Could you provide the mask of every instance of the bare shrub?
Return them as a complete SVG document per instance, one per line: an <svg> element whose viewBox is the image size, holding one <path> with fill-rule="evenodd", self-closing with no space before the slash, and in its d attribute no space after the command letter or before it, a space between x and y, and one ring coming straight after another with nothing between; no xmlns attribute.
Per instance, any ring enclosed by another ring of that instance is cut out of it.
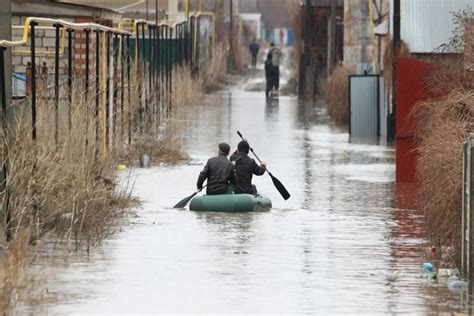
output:
<svg viewBox="0 0 474 316"><path fill-rule="evenodd" d="M325 90L326 99L328 106L328 112L331 117L336 123L341 124L349 124L349 106L348 101L349 87L348 80L349 76L353 74L355 70L344 66L340 65L336 67L328 78L326 83Z"/></svg>
<svg viewBox="0 0 474 316"><path fill-rule="evenodd" d="M456 249L460 250L461 217L462 169L463 143L470 132L474 132L474 91L453 91L449 96L436 100L423 102L417 105L412 112L417 122L415 134L418 147L417 176L419 180L419 195L418 202L421 209L424 213L427 229L432 239L444 245L454 245Z"/></svg>
<svg viewBox="0 0 474 316"><path fill-rule="evenodd" d="M385 40L385 48L383 54L383 76L385 83L386 88L387 87L388 91L391 91L392 87L393 68L394 56L393 46L392 44L393 40L389 35ZM405 57L406 58L410 57L410 49L407 43L402 40L399 43L396 56L399 58Z"/></svg>
<svg viewBox="0 0 474 316"><path fill-rule="evenodd" d="M432 96L445 96L453 90L459 89L465 86L466 84L463 61L463 56L456 54L443 54L441 55L435 55L430 58L425 58L425 61L429 62L432 66L423 75L425 88L430 92Z"/></svg>

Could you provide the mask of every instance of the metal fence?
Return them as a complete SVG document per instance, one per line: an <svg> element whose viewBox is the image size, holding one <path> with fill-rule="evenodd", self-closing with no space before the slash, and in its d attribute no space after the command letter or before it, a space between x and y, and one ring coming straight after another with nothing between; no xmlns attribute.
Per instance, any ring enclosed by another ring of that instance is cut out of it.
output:
<svg viewBox="0 0 474 316"><path fill-rule="evenodd" d="M369 142L376 141L380 135L381 126L380 91L380 79L379 75L351 75L349 78L349 101L350 117L349 128L351 141L362 142Z"/></svg>
<svg viewBox="0 0 474 316"><path fill-rule="evenodd" d="M163 23L157 24L142 20L133 21L132 31L119 28L114 28L94 23L73 23L59 19L37 18L28 18L25 23L22 39L18 41L0 40L0 99L2 111L3 153L5 157L8 144L10 106L6 99L6 92L5 53L7 49L28 45L30 50L22 51L29 59L26 75L25 93L31 122L30 137L36 142L38 138L37 113L46 109L38 108L38 101L45 99L52 105L52 112L44 113L54 126L54 135L52 141L56 146L60 146L60 136L66 133L73 128L72 114L77 102L74 100L73 89L82 89L87 110L90 103L92 115L87 116L85 134L95 130L95 143L89 142L90 148L96 152L96 157L106 158L113 142L133 142L132 134L136 131L142 134L151 120L157 125L172 113L173 75L179 67L195 70L200 65L198 53L201 45L209 45L199 41L199 20L207 14L200 13L191 16L190 20L173 24ZM48 28L54 31L54 52L39 51L36 33L40 28ZM3 182L5 193L8 173L8 159L3 159ZM39 61L40 56L44 58L52 58L54 65L51 70ZM66 113L67 125L60 121L60 112ZM43 84L47 88L39 95L38 90ZM8 203L4 204L8 222ZM213 49L215 37L213 25L212 41ZM77 46L81 48L81 53L74 50ZM9 194L5 194L7 202ZM86 148L88 140L86 135Z"/></svg>
<svg viewBox="0 0 474 316"><path fill-rule="evenodd" d="M377 75L366 75L353 75L349 77L349 102L350 114L349 129L351 141L358 142L368 142L370 143L387 138L387 122L388 108L387 104L384 79Z"/></svg>
<svg viewBox="0 0 474 316"><path fill-rule="evenodd" d="M474 237L473 223L474 219L474 195L472 195L474 175L474 134L470 134L468 140L464 145L463 164L463 179L462 202L462 256L461 271L462 277L472 280L474 275L473 247L472 241Z"/></svg>

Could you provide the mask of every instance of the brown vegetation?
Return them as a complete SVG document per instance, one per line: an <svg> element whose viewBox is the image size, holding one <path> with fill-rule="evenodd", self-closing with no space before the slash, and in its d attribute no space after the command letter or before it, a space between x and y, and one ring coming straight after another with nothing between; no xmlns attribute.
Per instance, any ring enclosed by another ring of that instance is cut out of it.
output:
<svg viewBox="0 0 474 316"><path fill-rule="evenodd" d="M37 127L38 134L35 142L31 136L31 122L26 114L21 111L17 113L16 120L9 131L9 141L5 144L8 151L7 162L10 167L7 182L7 189L9 193L9 208L11 216L7 231L13 238L23 229L31 229L32 240L38 239L48 232L53 231L58 238L72 240L77 247L85 240L87 247L100 242L111 230L116 220L121 218L130 199L129 191L117 188L115 178L116 159L114 153L121 149L114 146L114 150L110 150L108 159L103 159L94 135L95 122L86 129L84 122L93 120L87 120L86 100L76 99L75 108L72 117L72 130L61 129L60 143L56 145L54 139L54 126L44 113L48 113L49 102L39 102L38 107L39 113ZM67 118L62 116L61 121L67 122ZM85 130L90 130L86 135Z"/></svg>
<svg viewBox="0 0 474 316"><path fill-rule="evenodd" d="M385 48L383 54L383 77L388 91L390 91L392 87L393 67L394 57L393 46L392 44L393 40L389 35L385 40ZM398 47L397 57L410 57L410 50L408 44L402 40L401 40Z"/></svg>
<svg viewBox="0 0 474 316"><path fill-rule="evenodd" d="M419 205L425 215L427 230L434 241L450 246L454 245L456 249L460 250L461 218L462 174L463 143L470 132L474 132L474 91L453 91L446 97L431 101L422 102L415 107L413 114L417 121L416 136L419 155L417 163L417 174L419 181Z"/></svg>
<svg viewBox="0 0 474 316"><path fill-rule="evenodd" d="M28 252L28 245L30 237L30 233L29 230L22 230L9 245L4 254L0 252L0 312L7 312L14 302L12 302L17 290L24 285L25 277L25 268L29 261Z"/></svg>
<svg viewBox="0 0 474 316"><path fill-rule="evenodd" d="M147 154L151 159L151 162L155 164L176 164L189 159L189 157L184 148L184 142L179 136L179 128L176 123L169 123L158 135L151 133L149 133L135 140L130 149L126 151L122 159L126 161L130 165L134 165L138 162L140 157Z"/></svg>
<svg viewBox="0 0 474 316"><path fill-rule="evenodd" d="M444 96L448 94L453 90L459 89L464 86L466 82L464 74L463 55L453 54L443 54L441 55L435 55L432 57L423 59L433 65L424 75L424 80L425 88L429 91L432 96Z"/></svg>
<svg viewBox="0 0 474 316"><path fill-rule="evenodd" d="M336 67L328 78L326 83L325 90L326 99L328 107L328 112L331 117L336 123L341 124L349 124L349 100L348 102L349 86L348 79L350 75L354 74L354 70L341 65Z"/></svg>

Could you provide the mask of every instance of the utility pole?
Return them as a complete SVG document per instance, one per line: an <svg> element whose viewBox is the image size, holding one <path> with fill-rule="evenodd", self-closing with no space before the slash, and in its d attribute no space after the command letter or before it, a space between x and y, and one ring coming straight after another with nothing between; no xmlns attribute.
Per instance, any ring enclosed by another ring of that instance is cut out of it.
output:
<svg viewBox="0 0 474 316"><path fill-rule="evenodd" d="M155 25L158 25L158 8L159 10L158 5L158 0L155 0Z"/></svg>
<svg viewBox="0 0 474 316"><path fill-rule="evenodd" d="M306 90L306 71L309 64L309 36L311 13L311 0L306 0L306 4L304 7L304 24L302 28L302 32L303 46L301 52L300 59L299 84L299 88L298 90L300 98L304 98Z"/></svg>
<svg viewBox="0 0 474 316"><path fill-rule="evenodd" d="M11 40L12 36L11 31L12 27L11 20L11 0L0 0L0 40ZM12 73L11 50L10 48L7 48L5 52L5 72L6 100L7 104L11 104L11 96L12 92L11 89L12 85L11 83Z"/></svg>
<svg viewBox="0 0 474 316"><path fill-rule="evenodd" d="M401 22L400 7L400 0L394 0L393 40L392 45L392 106L392 110L389 116L388 123L388 142L394 142L396 138L396 112L397 78L397 61L399 46L401 39L400 28Z"/></svg>
<svg viewBox="0 0 474 316"><path fill-rule="evenodd" d="M149 0L146 0L146 20L148 21L149 20L148 11L149 11L148 8L149 8L148 4Z"/></svg>
<svg viewBox="0 0 474 316"><path fill-rule="evenodd" d="M11 80L12 76L12 71L11 48L0 48L2 51L0 55L0 58L5 58L0 63L0 67L3 72L0 77L0 106L2 109L2 116L1 121L3 126L8 125L8 114L6 111L7 106L11 104L12 86ZM3 213L4 222L2 226L6 228L4 236L0 236L0 241L5 237L6 241L10 241L12 238L12 233L9 229L11 216L10 214L9 199L9 195L6 184L8 168L5 157L0 157L5 162L1 165L0 180L2 184L2 189L5 194L4 200L0 202L1 206L0 213ZM0 40L11 40L11 0L0 0ZM6 132L3 136L8 139ZM6 153L6 148L4 148L3 153Z"/></svg>
<svg viewBox="0 0 474 316"><path fill-rule="evenodd" d="M328 57L327 72L328 76L329 76L336 62L336 16L337 4L337 0L331 0L329 27L328 30Z"/></svg>
<svg viewBox="0 0 474 316"><path fill-rule="evenodd" d="M186 20L190 19L189 18L190 7L189 4L189 0L185 0L185 12Z"/></svg>
<svg viewBox="0 0 474 316"><path fill-rule="evenodd" d="M230 47L229 58L229 65L232 70L234 67L234 49L233 44L234 46L233 37L233 0L230 0L230 8L229 15L230 19L229 34Z"/></svg>

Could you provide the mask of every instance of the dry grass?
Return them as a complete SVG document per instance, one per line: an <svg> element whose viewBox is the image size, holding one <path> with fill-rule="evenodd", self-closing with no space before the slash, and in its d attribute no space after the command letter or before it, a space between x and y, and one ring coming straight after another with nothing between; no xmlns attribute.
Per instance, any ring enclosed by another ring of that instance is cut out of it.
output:
<svg viewBox="0 0 474 316"><path fill-rule="evenodd" d="M203 88L205 92L206 91L214 90L218 87L220 87L225 80L227 73L227 56L226 52L222 43L217 44L211 60L207 63L205 68L200 71L200 78L204 84Z"/></svg>
<svg viewBox="0 0 474 316"><path fill-rule="evenodd" d="M217 44L213 56L201 66L198 74L192 74L189 68L180 67L175 73L175 79L173 84L172 107L175 109L185 106L191 106L201 102L204 96L204 92L212 91L221 86L225 79L227 72L227 59L225 50L223 44Z"/></svg>
<svg viewBox="0 0 474 316"><path fill-rule="evenodd" d="M12 216L8 230L13 237L22 229L32 229L32 239L38 239L51 230L59 237L74 241L77 247L83 240L89 246L100 242L111 230L116 219L121 218L130 198L129 192L117 190L114 172L116 164L114 157L110 156L106 159L102 159L93 132L95 124L89 127L90 133L84 134L86 118L83 103L76 102L77 107L73 115L73 127L71 131L63 130L60 145L56 146L53 137L46 137L52 134L53 124L40 120L38 122L38 139L34 142L30 135L30 122L25 114L17 116L17 120L10 132L10 139L8 143L8 162L10 166L7 187L10 193L10 208ZM37 108L40 110L46 106L42 105Z"/></svg>
<svg viewBox="0 0 474 316"><path fill-rule="evenodd" d="M328 112L331 117L336 123L341 124L349 124L349 109L348 96L349 90L348 77L353 74L354 74L354 70L341 65L338 65L333 71L327 80L325 88L325 93L328 106Z"/></svg>
<svg viewBox="0 0 474 316"><path fill-rule="evenodd" d="M122 159L126 161L129 165L133 165L137 163L142 155L147 155L151 158L151 162L155 164L176 164L188 160L189 156L184 149L184 142L179 136L179 128L176 123L170 122L159 131L158 136L155 134L149 133L141 137L136 139L129 150L125 152L125 154Z"/></svg>
<svg viewBox="0 0 474 316"><path fill-rule="evenodd" d="M383 77L385 81L385 85L389 91L391 91L392 85L393 67L394 55L392 42L392 38L389 36L385 38L385 48L383 54ZM410 57L410 50L408 44L402 40L401 40L398 47L397 58L405 57Z"/></svg>
<svg viewBox="0 0 474 316"><path fill-rule="evenodd" d="M474 132L474 91L454 91L446 97L433 101L422 102L415 107L413 114L417 122L416 135L419 155L417 163L417 174L419 181L419 196L418 203L425 215L426 225L431 238L435 241L448 246L454 245L456 250L460 250L461 218L462 175L463 143L470 132Z"/></svg>
<svg viewBox="0 0 474 316"><path fill-rule="evenodd" d="M5 254L0 255L0 312L6 312L15 304L14 299L17 295L17 290L23 286L25 281L25 269L29 261L28 252L28 245L30 238L30 234L29 230L25 230L17 235L17 238L10 243Z"/></svg>
<svg viewBox="0 0 474 316"><path fill-rule="evenodd" d="M176 109L180 107L194 105L200 101L201 101L204 95L203 92L204 81L200 75L193 76L190 69L181 67L175 72L175 78L173 87L172 104L173 108Z"/></svg>
<svg viewBox="0 0 474 316"><path fill-rule="evenodd" d="M27 245L43 239L54 241L66 241L73 249L88 248L99 243L115 230L117 221L123 218L130 206L135 202L130 195L130 189L126 184L119 189L115 176L116 160L115 153L120 150L121 144L110 144L110 151L107 158L103 160L100 147L96 142L95 131L96 121L91 100L86 100L81 89L75 87L74 92L71 130L69 130L67 111L60 111L58 145L55 141L54 102L48 96L47 89L38 92L37 139L32 140L31 115L29 109L24 105L18 104L11 107L15 114L15 121L10 123L7 137L3 137L3 149L7 153L4 158L9 167L6 188L7 195L2 191L2 199L8 198L10 217L2 211L1 217L2 223L6 223L5 230L11 239L7 258L0 270L3 270L7 278L3 285L0 305L9 306L16 300L12 296L18 288L17 277L9 271L13 269L24 269L26 263L20 253L27 252ZM68 103L62 99L60 109L65 109Z"/></svg>

